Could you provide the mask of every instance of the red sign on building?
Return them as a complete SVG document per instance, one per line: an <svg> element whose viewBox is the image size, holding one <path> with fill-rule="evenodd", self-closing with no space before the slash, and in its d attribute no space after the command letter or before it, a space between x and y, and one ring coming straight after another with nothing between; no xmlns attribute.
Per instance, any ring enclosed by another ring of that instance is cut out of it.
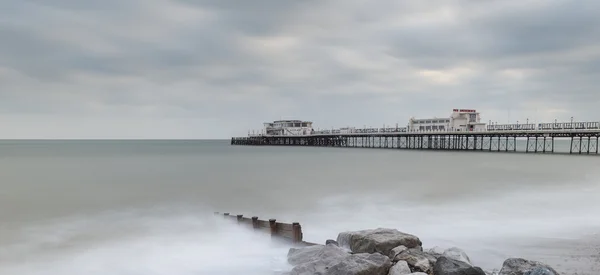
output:
<svg viewBox="0 0 600 275"><path fill-rule="evenodd" d="M472 109L453 109L453 112L469 113L476 113L476 110Z"/></svg>

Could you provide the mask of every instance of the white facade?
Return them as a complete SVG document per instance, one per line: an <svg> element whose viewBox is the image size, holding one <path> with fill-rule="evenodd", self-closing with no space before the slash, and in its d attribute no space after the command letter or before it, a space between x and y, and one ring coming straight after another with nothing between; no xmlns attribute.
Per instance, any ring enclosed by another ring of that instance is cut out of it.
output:
<svg viewBox="0 0 600 275"><path fill-rule="evenodd" d="M410 118L408 127L410 131L482 131L486 130L486 124L480 122L480 113L472 109L454 109L450 117L448 118L436 118L422 119Z"/></svg>
<svg viewBox="0 0 600 275"><path fill-rule="evenodd" d="M290 136L310 135L313 130L312 126L312 122L307 121L295 120L281 120L273 122L264 123L264 135Z"/></svg>
<svg viewBox="0 0 600 275"><path fill-rule="evenodd" d="M409 129L412 131L445 131L450 129L450 122L451 122L450 118L439 118L421 119L411 118L409 121Z"/></svg>

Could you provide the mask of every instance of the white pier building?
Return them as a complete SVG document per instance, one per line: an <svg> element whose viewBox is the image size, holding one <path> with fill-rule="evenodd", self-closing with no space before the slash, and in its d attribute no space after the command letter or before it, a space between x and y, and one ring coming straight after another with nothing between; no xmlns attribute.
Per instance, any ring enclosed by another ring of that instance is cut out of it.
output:
<svg viewBox="0 0 600 275"><path fill-rule="evenodd" d="M486 123L482 123L480 117L480 113L473 109L454 109L449 118L428 118L424 119L410 118L408 126L409 131L482 131L486 130Z"/></svg>
<svg viewBox="0 0 600 275"><path fill-rule="evenodd" d="M264 123L264 134L268 135L281 136L299 136L308 135L312 134L313 130L312 126L312 122L308 121L294 120L279 120L272 122Z"/></svg>

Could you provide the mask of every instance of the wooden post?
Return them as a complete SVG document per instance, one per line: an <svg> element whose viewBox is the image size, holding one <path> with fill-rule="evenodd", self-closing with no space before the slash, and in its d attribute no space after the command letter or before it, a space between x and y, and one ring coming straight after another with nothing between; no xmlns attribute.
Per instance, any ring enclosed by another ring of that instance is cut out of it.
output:
<svg viewBox="0 0 600 275"><path fill-rule="evenodd" d="M223 214L226 219L230 214L231 213L229 213L225 213Z"/></svg>
<svg viewBox="0 0 600 275"><path fill-rule="evenodd" d="M243 217L244 216L240 214L238 215L237 216L237 222L238 224L241 223Z"/></svg>
<svg viewBox="0 0 600 275"><path fill-rule="evenodd" d="M276 219L270 219L269 221L270 229L270 233L272 238L277 236L277 230L276 223Z"/></svg>
<svg viewBox="0 0 600 275"><path fill-rule="evenodd" d="M302 242L302 233L300 224L298 222L294 222L292 225L293 235L293 243L298 243Z"/></svg>
<svg viewBox="0 0 600 275"><path fill-rule="evenodd" d="M259 229L259 226L258 217L254 216L253 218L252 216L252 225L254 229Z"/></svg>

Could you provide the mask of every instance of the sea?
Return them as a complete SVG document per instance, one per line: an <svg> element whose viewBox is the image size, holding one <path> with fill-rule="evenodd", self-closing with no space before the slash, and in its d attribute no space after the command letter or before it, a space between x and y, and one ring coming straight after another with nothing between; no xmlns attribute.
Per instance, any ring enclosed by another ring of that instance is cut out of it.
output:
<svg viewBox="0 0 600 275"><path fill-rule="evenodd" d="M600 275L600 156L475 152L289 147L231 146L227 140L1 140L0 145L0 275L119 275L278 274L292 269L285 260L289 247L214 214L226 212L301 224L305 241L323 243L344 231L380 228L394 228L420 237L425 249L459 247L467 253L474 264L491 271L500 269L505 258L516 257L546 262L563 274Z"/></svg>

